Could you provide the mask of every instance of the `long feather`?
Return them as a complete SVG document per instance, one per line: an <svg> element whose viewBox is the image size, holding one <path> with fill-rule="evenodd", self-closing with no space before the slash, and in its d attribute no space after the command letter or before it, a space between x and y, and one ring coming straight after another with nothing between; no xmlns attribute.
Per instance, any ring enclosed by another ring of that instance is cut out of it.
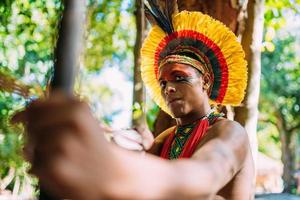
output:
<svg viewBox="0 0 300 200"><path fill-rule="evenodd" d="M151 19L154 19L157 25L162 28L165 32L170 33L172 33L172 31L169 26L166 22L166 20L162 17L161 13L158 13L157 10L151 10L151 8L145 7L146 11L146 13L149 13L151 17L150 20L151 22ZM153 23L153 20L152 21Z"/></svg>
<svg viewBox="0 0 300 200"><path fill-rule="evenodd" d="M174 14L178 13L178 9L177 0L159 0L159 2L160 6L164 13L166 17L172 28L172 30L174 30L172 20L173 13Z"/></svg>
<svg viewBox="0 0 300 200"><path fill-rule="evenodd" d="M149 11L148 7L145 6L144 8L145 10L145 15L147 19L153 27L155 25L157 24L156 20L153 15L152 16L150 9Z"/></svg>
<svg viewBox="0 0 300 200"><path fill-rule="evenodd" d="M172 22L172 17L173 15L178 13L178 9L177 0L166 0L166 16L167 16L169 21Z"/></svg>
<svg viewBox="0 0 300 200"><path fill-rule="evenodd" d="M154 19L156 23L156 24L162 28L166 33L170 34L174 31L172 21L172 16L174 9L177 5L172 5L172 3L178 4L176 0L144 0L145 8L146 12L146 16L148 16L149 21L153 23Z"/></svg>

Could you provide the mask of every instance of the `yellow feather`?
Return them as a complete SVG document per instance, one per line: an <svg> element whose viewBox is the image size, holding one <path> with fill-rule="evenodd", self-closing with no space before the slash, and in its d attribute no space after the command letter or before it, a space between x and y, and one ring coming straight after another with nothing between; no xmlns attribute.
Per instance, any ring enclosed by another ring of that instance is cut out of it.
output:
<svg viewBox="0 0 300 200"><path fill-rule="evenodd" d="M222 23L200 12L193 12L183 11L173 16L173 24L175 31L190 30L198 32L206 36L220 48L228 66L228 86L223 100L220 104L227 105L239 105L244 97L247 84L247 63L245 60L245 55L241 46L233 32ZM167 113L171 114L166 105L161 95L161 90L154 71L155 55L157 48L159 45L167 35L158 26L154 26L150 31L148 36L145 41L141 50L142 60L141 71L143 80L154 101ZM214 101L210 100L210 104L218 104Z"/></svg>

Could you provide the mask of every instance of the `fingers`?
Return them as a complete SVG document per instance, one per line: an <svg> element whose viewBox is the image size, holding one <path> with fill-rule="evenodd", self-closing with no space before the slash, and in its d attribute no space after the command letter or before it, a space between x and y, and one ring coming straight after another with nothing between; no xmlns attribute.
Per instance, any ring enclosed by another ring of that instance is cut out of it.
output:
<svg viewBox="0 0 300 200"><path fill-rule="evenodd" d="M34 150L35 144L33 142L29 142L27 141L23 149L23 156L25 159L27 161L31 163L32 163L34 154Z"/></svg>
<svg viewBox="0 0 300 200"><path fill-rule="evenodd" d="M67 128L72 130L74 134L84 134L85 137L85 132L89 132L92 133L91 129L99 129L99 127L96 123L91 123L96 121L91 114L89 107L86 103L77 100L60 98L54 100L53 98L46 101L35 102L29 106L27 110L26 109L28 122L27 127L27 131L31 134L37 134L33 137L43 137L44 132L54 127ZM97 125L97 127L89 126L85 126L88 124Z"/></svg>
<svg viewBox="0 0 300 200"><path fill-rule="evenodd" d="M100 128L104 130L104 132L108 132L109 133L113 132L113 129L110 127L102 123L99 124Z"/></svg>
<svg viewBox="0 0 300 200"><path fill-rule="evenodd" d="M57 152L62 153L63 141L66 141L65 137L71 133L73 137L77 135L85 136L84 124L89 120L94 120L90 114L88 105L77 100L66 97L58 93L53 95L50 99L41 100L37 100L31 103L26 110L18 113L11 119L15 123L26 120L26 144L24 148L24 158L35 165L35 159L41 155L40 157L55 156ZM80 140L84 142L84 138ZM46 158L46 161L51 159Z"/></svg>
<svg viewBox="0 0 300 200"><path fill-rule="evenodd" d="M28 131L32 133L35 132L42 132L38 130L41 130L46 129L49 127L66 124L70 127L75 128L80 128L80 126L76 126L82 121L86 120L85 115L82 108L80 108L84 106L77 102L73 102L68 104L64 103L58 104L43 104L40 106L31 106L28 110L27 114L28 122Z"/></svg>
<svg viewBox="0 0 300 200"><path fill-rule="evenodd" d="M143 150L142 142L142 138L140 134L133 130L121 130L119 131L114 131L113 134L113 141L119 146L128 150L132 150L141 151Z"/></svg>
<svg viewBox="0 0 300 200"><path fill-rule="evenodd" d="M153 134L152 133L147 126L140 126L136 128L136 129L142 137L142 144L145 150L149 150L153 144L154 140Z"/></svg>
<svg viewBox="0 0 300 200"><path fill-rule="evenodd" d="M49 132L44 134L45 137L41 137L38 141L38 145L37 143L33 151L33 158L32 163L33 167L40 168L45 168L52 163L56 163L56 159L61 158L67 158L70 160L72 160L74 156L73 151L76 151L77 146L79 146L81 142L74 138L73 134L66 129L66 130L62 131L58 129L54 129L47 131ZM54 134L57 137L53 137Z"/></svg>
<svg viewBox="0 0 300 200"><path fill-rule="evenodd" d="M25 123L26 121L26 112L24 109L23 111L19 111L13 115L10 121L10 123L14 124L21 123Z"/></svg>
<svg viewBox="0 0 300 200"><path fill-rule="evenodd" d="M128 129L126 130L122 130L114 131L113 134L115 136L121 136L129 140L133 141L137 143L142 144L142 140L143 140L142 136L136 131L132 129Z"/></svg>
<svg viewBox="0 0 300 200"><path fill-rule="evenodd" d="M24 110L16 112L12 117L10 121L12 124L21 123L26 123L28 116L28 110L29 110L33 107L39 107L40 105L53 104L61 102L66 101L67 97L65 96L60 92L56 91L56 93L55 91L51 97L51 101L46 101L46 100L41 98L41 99L36 100L32 101L28 107ZM68 100L70 99L69 97Z"/></svg>
<svg viewBox="0 0 300 200"><path fill-rule="evenodd" d="M102 132L107 131L111 131L111 129L101 126L93 117L87 104L71 98L59 95L53 95L48 99L42 100L38 100L30 104L23 114L19 114L15 117L15 121L19 121L19 118L26 118L27 142L24 153L27 158L32 164L31 173L35 174L39 178L41 182L49 191L64 197L69 197L69 194L74 194L73 198L81 198L76 194L86 194L86 186L95 179L94 174L99 174L99 168L111 169L111 165L107 164L103 162L114 158L114 156L110 156L112 151L108 143L104 138ZM85 199L83 196L81 199Z"/></svg>

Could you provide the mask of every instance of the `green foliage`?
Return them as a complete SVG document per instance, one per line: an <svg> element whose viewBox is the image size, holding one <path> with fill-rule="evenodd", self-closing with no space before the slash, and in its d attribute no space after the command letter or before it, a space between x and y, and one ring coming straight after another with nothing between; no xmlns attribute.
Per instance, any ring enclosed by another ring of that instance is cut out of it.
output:
<svg viewBox="0 0 300 200"><path fill-rule="evenodd" d="M269 103L269 105L263 108L262 107L262 111L267 111L280 112L284 117L287 121L288 130L292 129L300 124L300 118L299 114L300 106L300 96L299 92L300 76L300 61L296 54L295 49L299 48L296 42L294 36L289 35L284 38L280 39L275 39L274 42L276 45L276 50L273 52L264 52L262 56L262 84L261 82L262 103L266 104ZM277 117L270 118L274 124L276 123Z"/></svg>
<svg viewBox="0 0 300 200"><path fill-rule="evenodd" d="M8 19L11 14L11 6L14 1L15 0L2 0L4 1L0 1L0 14L1 12L0 19L1 23L5 25L8 23Z"/></svg>
<svg viewBox="0 0 300 200"><path fill-rule="evenodd" d="M286 22L285 13L288 12L296 13L300 13L300 1L298 0L279 0L281 1L275 0L266 0L265 6L266 8L265 15L264 20L265 18L265 27L272 27L276 29L278 29L282 27Z"/></svg>
<svg viewBox="0 0 300 200"><path fill-rule="evenodd" d="M300 26L295 28L293 34L287 34L285 29L276 31L276 36L272 41L275 47L273 52L267 51L263 52L262 57L262 66L261 87L260 104L259 108L261 113L259 124L258 138L260 142L260 146L259 149L272 157L279 159L280 141L280 134L286 135L287 141L289 146L293 164L290 169L295 170L299 161L299 156L297 159L296 152L297 152L296 145L300 146L295 139L300 132L300 95L299 91L300 79L300 58L299 60L300 39L299 35L294 34L300 30Z"/></svg>
<svg viewBox="0 0 300 200"><path fill-rule="evenodd" d="M45 76L52 65L53 49L55 44L58 20L61 9L61 5L58 0L48 1L38 1L34 3L28 0L13 1L15 2L11 6L11 14L8 20L8 25L1 24L0 29L0 41L4 41L0 45L0 64L1 68L6 68L14 77L23 79L27 83L38 83L44 86L47 79ZM35 78L32 74L36 74Z"/></svg>
<svg viewBox="0 0 300 200"><path fill-rule="evenodd" d="M23 131L22 127L11 126L10 119L14 112L19 109L23 107L25 102L23 98L22 98L17 95L13 95L6 92L0 92L0 179L8 178L10 175L12 179L7 183L7 188L12 190L15 189L18 193L22 193L23 189L31 185L36 185L36 181L29 176L27 172L29 168L29 164L25 162L22 156L22 147L24 142ZM20 183L20 188L18 189L14 188L19 186ZM13 174L8 173L12 170ZM18 180L18 184L14 183Z"/></svg>
<svg viewBox="0 0 300 200"><path fill-rule="evenodd" d="M280 143L279 134L283 132L282 127L280 127L280 119L286 120L287 128L289 130L297 131L296 127L299 122L299 97L298 89L300 72L299 69L300 65L299 62L299 42L296 34L287 34L287 30L294 28L291 32L295 33L299 32L299 27L291 27L290 20L297 20L296 15L299 15L300 11L300 1L286 0L281 1L271 0L266 0L265 23L265 27L264 40L262 50L262 67L260 104L259 108L260 112L260 120L258 126L258 137L260 144L259 149L272 157L279 159L280 155Z"/></svg>
<svg viewBox="0 0 300 200"><path fill-rule="evenodd" d="M53 70L53 54L57 36L57 29L63 7L60 0L42 0L38 1L24 0L5 0L0 2L0 68L1 76L5 75L14 79L19 80L24 83L45 89ZM135 31L135 27L132 1L108 0L99 1L95 0L90 0L88 6L88 11L89 23L87 29L85 45L86 49L81 63L89 69L81 71L78 80L78 89L81 95L89 97L92 106L98 118L102 118L105 122L110 123L113 116L119 112L119 110L113 110L113 113L104 112L100 112L98 107L103 108L98 102L108 102L113 93L110 89L102 85L98 85L91 82L85 84L88 78L87 74L91 71L95 73L104 66L117 65L131 77L133 55L132 50L134 45ZM0 180L9 175L9 169L15 169L13 181L6 187L12 190L17 185L16 182L21 181L21 185L28 183L28 175L26 172L28 165L21 156L21 150L24 142L23 131L21 128L11 126L9 122L11 116L18 110L22 109L30 101L15 94L10 94L0 89Z"/></svg>
<svg viewBox="0 0 300 200"><path fill-rule="evenodd" d="M265 29L264 40L262 50L264 51L266 50L271 52L275 50L275 46L273 42L272 43L273 40L276 36L276 31L286 26L287 22L286 19L290 19L294 16L300 14L300 1L298 0L283 0L279 1L275 0L266 0L265 6L264 23L264 31Z"/></svg>
<svg viewBox="0 0 300 200"><path fill-rule="evenodd" d="M43 0L39 1L21 0L13 1L1 1L0 8L1 13L0 36L0 61L1 75L7 75L28 84L38 87L45 88L47 82L50 75L50 69L53 64L52 60L54 47L57 33L56 29L62 8L61 4L59 0L53 0L49 1ZM18 193L22 193L22 187L33 184L27 172L29 166L22 157L22 147L24 142L23 131L21 127L13 127L9 121L13 113L25 106L27 100L17 95L8 93L0 90L0 180L11 175L7 172L13 170L13 179L8 183L7 188L17 190ZM14 188L20 184L21 188Z"/></svg>
<svg viewBox="0 0 300 200"><path fill-rule="evenodd" d="M134 44L135 27L134 22L134 16L128 12L132 12L133 6L131 1L110 0L97 1L93 0L89 7L89 23L87 33L86 49L84 59L85 65L89 70L96 71L102 67L114 63L122 63L125 59L132 58L132 51ZM126 70L128 66L123 66Z"/></svg>
<svg viewBox="0 0 300 200"><path fill-rule="evenodd" d="M12 103L17 99L14 99L10 94L6 93L0 93L0 99L6 99L6 102L0 102L0 119L1 117L0 125L1 129L0 130L0 139L1 143L0 150L0 174L3 174L10 166L13 167L17 167L21 165L22 165L22 160L18 154L18 153L20 149L17 149L21 146L22 142L23 141L19 139L19 137L23 137L13 133L18 132L20 132L20 130L16 130L7 125L11 123L9 123L9 116L10 116L17 105Z"/></svg>
<svg viewBox="0 0 300 200"><path fill-rule="evenodd" d="M263 69L262 70L263 79L266 82L262 82L262 91L269 95L265 96L271 100L275 94L271 93L267 93L271 89L276 92L277 97L291 98L288 102L279 99L274 103L279 104L286 104L286 106L290 106L294 104L294 108L290 108L293 113L294 114L298 112L299 95L298 91L299 77L300 73L299 68L300 64L299 60L296 56L295 48L297 50L297 45L295 39L295 37L291 35L287 35L286 37L281 39L277 38L273 41L276 45L276 52L264 52L262 56ZM269 78L271 74L272 78ZM266 86L272 86L269 88Z"/></svg>
<svg viewBox="0 0 300 200"><path fill-rule="evenodd" d="M149 109L147 111L146 119L150 130L153 131L154 131L154 125L155 121L160 109L159 108L153 101L150 101L149 106L148 105Z"/></svg>
<svg viewBox="0 0 300 200"><path fill-rule="evenodd" d="M23 0L7 1L0 1L1 22L0 27L0 66L1 74L9 76L28 84L45 89L52 72L53 62L53 54L57 36L57 29L62 10L62 5L60 0L43 0L39 1ZM89 70L95 71L100 69L104 65L115 64L114 62L122 64L124 60L132 58L132 50L135 35L133 15L127 13L133 6L127 1L101 1L91 0L89 3L90 23L87 35L86 50L83 62ZM15 186L18 179L23 185L29 179L26 170L28 170L28 165L22 158L21 150L24 142L24 138L22 134L23 130L19 128L12 127L9 122L10 118L15 111L23 108L28 101L20 96L2 91L0 87L0 180L8 176L11 168L15 169L13 181L6 187L12 190ZM95 87L91 84L83 84L85 88L82 87L78 89L88 90L91 94L98 94L97 98L107 102L112 93L107 87ZM114 111L114 113L97 113L98 117L109 123L111 119L118 111ZM95 101L91 102L92 106L95 110L99 106ZM89 71L85 71L80 78L85 78L85 74ZM128 70L131 66L123 69L129 74Z"/></svg>

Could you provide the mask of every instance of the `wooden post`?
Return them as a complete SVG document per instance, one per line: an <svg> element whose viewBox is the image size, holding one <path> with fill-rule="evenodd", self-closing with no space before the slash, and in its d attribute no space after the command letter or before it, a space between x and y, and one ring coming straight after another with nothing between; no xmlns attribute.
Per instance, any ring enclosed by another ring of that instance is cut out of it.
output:
<svg viewBox="0 0 300 200"><path fill-rule="evenodd" d="M140 51L143 41L145 37L145 32L146 22L145 18L144 5L142 0L136 0L136 9L135 13L136 17L136 28L137 32L136 37L136 41L134 51L134 76L133 97L133 104L132 121L132 125L133 127L144 126L146 125L146 114L144 109L145 107L145 89L142 81L141 74L141 70L140 68L141 64Z"/></svg>
<svg viewBox="0 0 300 200"><path fill-rule="evenodd" d="M258 109L260 86L261 64L261 47L263 36L264 14L264 0L249 0L247 8L247 14L245 30L243 31L242 38L241 42L244 49L246 55L246 59L248 63L248 83L245 98L241 106L234 109L235 115L234 119L238 122L243 126L244 126L249 136L252 151L255 162L257 157L258 148L257 139L256 133L257 133Z"/></svg>

